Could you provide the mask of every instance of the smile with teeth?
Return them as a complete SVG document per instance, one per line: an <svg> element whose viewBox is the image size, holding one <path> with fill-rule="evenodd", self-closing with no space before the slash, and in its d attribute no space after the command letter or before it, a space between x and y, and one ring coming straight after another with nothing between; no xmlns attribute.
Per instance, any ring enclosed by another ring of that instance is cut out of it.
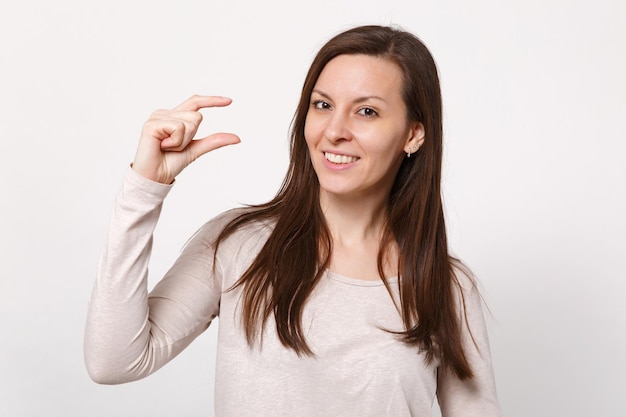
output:
<svg viewBox="0 0 626 417"><path fill-rule="evenodd" d="M356 161L360 158L353 156L351 156L335 154L328 152L324 152L325 159L333 163L338 164L348 164Z"/></svg>

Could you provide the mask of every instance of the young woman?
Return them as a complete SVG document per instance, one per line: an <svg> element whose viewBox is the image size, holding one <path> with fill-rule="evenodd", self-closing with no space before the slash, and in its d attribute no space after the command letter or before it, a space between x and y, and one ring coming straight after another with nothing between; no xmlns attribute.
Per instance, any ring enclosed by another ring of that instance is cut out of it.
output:
<svg viewBox="0 0 626 417"><path fill-rule="evenodd" d="M440 190L442 154L442 108L437 68L427 48L412 34L391 27L363 26L338 34L320 49L307 75L292 127L290 163L286 177L276 197L264 205L233 209L209 221L193 236L171 269L149 294L146 281L153 232L164 199L178 173L204 153L240 141L236 135L223 133L193 140L201 120L200 109L231 104L227 97L194 96L172 110L156 111L145 124L132 168L128 171L114 208L107 245L101 261L88 316L85 343L86 364L94 381L111 384L143 378L174 358L219 315L215 403L216 416L428 416L436 396L444 416L500 416L480 296L472 279L448 252Z"/></svg>

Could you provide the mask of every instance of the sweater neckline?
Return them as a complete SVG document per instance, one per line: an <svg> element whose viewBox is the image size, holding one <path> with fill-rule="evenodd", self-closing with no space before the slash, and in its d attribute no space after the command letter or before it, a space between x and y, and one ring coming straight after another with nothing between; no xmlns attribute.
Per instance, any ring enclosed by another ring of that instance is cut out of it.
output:
<svg viewBox="0 0 626 417"><path fill-rule="evenodd" d="M327 269L326 273L329 278L335 281L350 285L364 287L373 287L384 286L382 279L376 280L368 280L364 279L345 276ZM394 284L398 282L397 276L389 277L387 280L389 284Z"/></svg>

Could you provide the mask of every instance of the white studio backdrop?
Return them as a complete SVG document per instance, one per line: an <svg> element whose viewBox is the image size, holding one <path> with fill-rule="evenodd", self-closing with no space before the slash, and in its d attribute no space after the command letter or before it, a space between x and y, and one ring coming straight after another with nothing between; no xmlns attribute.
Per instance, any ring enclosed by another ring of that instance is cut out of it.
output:
<svg viewBox="0 0 626 417"><path fill-rule="evenodd" d="M429 47L439 65L444 95L446 147L444 194L452 250L475 270L492 313L488 318L499 394L506 417L587 416L623 417L626 413L624 374L626 370L626 288L624 264L626 249L626 1L369 1L321 0L317 2L241 1L37 1L5 1L0 8L0 116L3 190L0 211L0 417L212 416L214 351L217 322L170 364L148 379L120 386L99 386L88 378L82 360L82 337L87 304L115 193L132 158L143 121L157 108L172 107L194 93L232 96L234 103L229 108L207 111L201 132L234 131L243 143L208 154L180 175L165 205L156 234L151 272L153 285L175 259L185 241L203 222L229 207L268 200L277 190L287 166L288 129L306 70L317 49L333 34L357 24L397 24L417 34Z"/></svg>

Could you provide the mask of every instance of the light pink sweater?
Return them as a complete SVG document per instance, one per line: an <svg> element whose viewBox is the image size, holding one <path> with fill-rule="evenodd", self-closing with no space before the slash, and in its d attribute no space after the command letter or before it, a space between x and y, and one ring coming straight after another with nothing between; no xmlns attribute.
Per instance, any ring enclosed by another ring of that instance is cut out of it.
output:
<svg viewBox="0 0 626 417"><path fill-rule="evenodd" d="M381 329L402 330L402 321L382 282L345 277L328 271L306 305L303 320L306 338L316 357L299 357L279 343L273 321L269 319L261 348L249 346L241 329L238 305L239 291L226 291L245 271L268 237L272 226L260 224L246 226L225 241L218 252L214 271L211 241L235 212L228 212L206 223L191 239L174 265L148 295L147 278L153 233L164 200L171 186L150 182L129 169L113 210L107 244L101 259L89 309L85 338L85 357L89 373L98 383L115 384L143 378L160 368L179 353L219 315L219 327L215 390L215 413L216 417L275 416L287 417L368 416L430 416L434 399L438 397L443 417L500 417L481 300L471 280L461 275L467 320L464 324L463 344L475 375L471 381L461 381L435 364L426 365L423 354ZM467 325L471 329L476 345L472 342Z"/></svg>

